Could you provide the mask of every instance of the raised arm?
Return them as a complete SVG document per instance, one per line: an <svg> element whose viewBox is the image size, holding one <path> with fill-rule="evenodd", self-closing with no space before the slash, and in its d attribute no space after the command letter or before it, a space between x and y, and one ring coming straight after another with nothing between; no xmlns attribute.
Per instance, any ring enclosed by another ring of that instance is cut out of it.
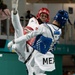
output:
<svg viewBox="0 0 75 75"><path fill-rule="evenodd" d="M15 30L15 38L17 38L23 35L23 30L22 26L20 22L20 20L18 12L18 1L20 0L12 0L12 5L11 18L13 26Z"/></svg>

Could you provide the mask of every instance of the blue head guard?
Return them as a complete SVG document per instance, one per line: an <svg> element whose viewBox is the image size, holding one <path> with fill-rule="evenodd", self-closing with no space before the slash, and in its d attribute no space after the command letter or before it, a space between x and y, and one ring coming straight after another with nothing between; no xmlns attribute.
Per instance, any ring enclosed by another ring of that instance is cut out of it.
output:
<svg viewBox="0 0 75 75"><path fill-rule="evenodd" d="M57 14L55 15L54 20L55 20L59 23L61 28L64 26L65 26L65 25L69 18L68 12L64 10L59 10Z"/></svg>

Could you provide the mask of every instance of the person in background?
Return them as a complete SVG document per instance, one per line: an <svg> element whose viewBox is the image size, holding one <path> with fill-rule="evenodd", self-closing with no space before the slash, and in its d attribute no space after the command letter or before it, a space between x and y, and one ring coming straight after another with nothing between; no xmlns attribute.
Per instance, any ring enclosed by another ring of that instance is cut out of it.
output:
<svg viewBox="0 0 75 75"><path fill-rule="evenodd" d="M25 19L26 27L28 23L30 18L35 17L32 13L31 15L31 11L29 10L26 11Z"/></svg>
<svg viewBox="0 0 75 75"><path fill-rule="evenodd" d="M4 20L5 19L10 18L10 11L7 7L7 5L2 1L4 0L1 0L0 3L0 20Z"/></svg>
<svg viewBox="0 0 75 75"><path fill-rule="evenodd" d="M0 14L1 26L1 30L2 28L1 32L3 33L0 34L8 34L6 33L7 31L7 24L6 26L7 22L7 19L10 19L10 11L7 7L7 5L2 1L4 0L0 0Z"/></svg>

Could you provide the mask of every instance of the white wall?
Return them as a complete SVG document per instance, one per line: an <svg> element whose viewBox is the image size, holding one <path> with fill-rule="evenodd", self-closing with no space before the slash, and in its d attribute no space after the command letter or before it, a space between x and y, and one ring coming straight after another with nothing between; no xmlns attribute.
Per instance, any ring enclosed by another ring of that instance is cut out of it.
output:
<svg viewBox="0 0 75 75"><path fill-rule="evenodd" d="M40 8L45 7L47 8L47 4L33 4L33 11L36 16Z"/></svg>
<svg viewBox="0 0 75 75"><path fill-rule="evenodd" d="M54 20L53 19L53 18L57 12L58 10L63 9L62 6L62 4L48 4L48 8L50 11L50 21Z"/></svg>

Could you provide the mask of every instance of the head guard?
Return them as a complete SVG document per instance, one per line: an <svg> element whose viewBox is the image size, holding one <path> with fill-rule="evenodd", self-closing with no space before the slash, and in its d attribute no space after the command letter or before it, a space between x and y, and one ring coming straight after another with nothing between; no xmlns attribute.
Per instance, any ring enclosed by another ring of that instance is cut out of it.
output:
<svg viewBox="0 0 75 75"><path fill-rule="evenodd" d="M37 15L37 19L41 18L40 17L40 14L43 13L44 13L48 15L48 17L46 21L47 22L49 22L50 19L49 18L50 14L49 16L50 12L47 8L41 8L38 13Z"/></svg>
<svg viewBox="0 0 75 75"><path fill-rule="evenodd" d="M68 12L64 10L59 10L57 14L55 15L54 20L55 20L59 23L61 28L64 26L65 26L65 25L69 18Z"/></svg>

